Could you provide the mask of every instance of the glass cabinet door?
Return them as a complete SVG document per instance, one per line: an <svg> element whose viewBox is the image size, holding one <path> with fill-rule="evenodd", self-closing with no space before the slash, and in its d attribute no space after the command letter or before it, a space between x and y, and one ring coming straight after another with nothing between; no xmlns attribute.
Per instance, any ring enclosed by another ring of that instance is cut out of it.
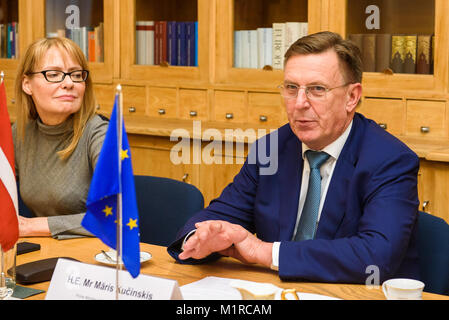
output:
<svg viewBox="0 0 449 320"><path fill-rule="evenodd" d="M114 0L45 0L43 6L45 21L41 36L52 37L66 37L74 41L80 47L89 63L94 82L99 83L112 83L113 72L114 48L113 44L116 40L113 35L115 14L114 13Z"/></svg>
<svg viewBox="0 0 449 320"><path fill-rule="evenodd" d="M260 88L275 89L282 79L283 57L285 52L292 43L301 37L309 33L318 31L320 27L320 16L321 8L320 1L296 0L217 0L217 12L229 12L228 15L217 16L216 80L220 83L230 83Z"/></svg>
<svg viewBox="0 0 449 320"><path fill-rule="evenodd" d="M9 1L7 0L0 0L0 59L18 59L20 47L19 44L20 33L19 26L19 11L18 0Z"/></svg>
<svg viewBox="0 0 449 320"><path fill-rule="evenodd" d="M181 83L185 84L187 80L207 80L209 53L209 20L212 13L211 0L136 0L121 2L122 66L122 74L125 79L171 84Z"/></svg>
<svg viewBox="0 0 449 320"><path fill-rule="evenodd" d="M381 87L397 92L402 91L417 92L446 90L445 86L448 78L449 28L449 21L447 14L449 7L449 2L442 0L431 0L427 1L413 0L337 0L329 3L329 29L338 32L344 37L355 42L361 49L365 72L364 76L365 88L379 92Z"/></svg>

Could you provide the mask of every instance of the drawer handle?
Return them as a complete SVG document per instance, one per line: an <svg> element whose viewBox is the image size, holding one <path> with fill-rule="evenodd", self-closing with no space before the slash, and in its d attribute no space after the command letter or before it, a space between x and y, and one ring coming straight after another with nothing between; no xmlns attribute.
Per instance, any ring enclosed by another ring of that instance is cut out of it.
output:
<svg viewBox="0 0 449 320"><path fill-rule="evenodd" d="M166 114L166 110L164 109L159 109L158 112L161 116L162 115Z"/></svg>
<svg viewBox="0 0 449 320"><path fill-rule="evenodd" d="M234 117L232 113L226 113L226 119L233 119Z"/></svg>
<svg viewBox="0 0 449 320"><path fill-rule="evenodd" d="M430 127L424 126L423 125L420 129L422 133L429 133L430 131Z"/></svg>
<svg viewBox="0 0 449 320"><path fill-rule="evenodd" d="M129 112L132 113L136 112L136 108L132 106L130 107L129 108Z"/></svg>
<svg viewBox="0 0 449 320"><path fill-rule="evenodd" d="M16 100L15 99L11 99L11 104L15 104Z"/></svg>
<svg viewBox="0 0 449 320"><path fill-rule="evenodd" d="M260 119L261 122L266 122L268 120L267 116L261 115L259 119Z"/></svg>
<svg viewBox="0 0 449 320"><path fill-rule="evenodd" d="M182 182L187 183L188 183L187 180L189 176L189 174L187 173L185 173L182 178Z"/></svg>
<svg viewBox="0 0 449 320"><path fill-rule="evenodd" d="M379 125L381 128L386 130L387 128L387 124L385 123L379 123Z"/></svg>
<svg viewBox="0 0 449 320"><path fill-rule="evenodd" d="M197 116L197 112L195 111L190 111L190 113L189 113L191 117L196 117Z"/></svg>
<svg viewBox="0 0 449 320"><path fill-rule="evenodd" d="M95 109L98 110L100 110L100 105L98 105L100 104L96 105Z"/></svg>

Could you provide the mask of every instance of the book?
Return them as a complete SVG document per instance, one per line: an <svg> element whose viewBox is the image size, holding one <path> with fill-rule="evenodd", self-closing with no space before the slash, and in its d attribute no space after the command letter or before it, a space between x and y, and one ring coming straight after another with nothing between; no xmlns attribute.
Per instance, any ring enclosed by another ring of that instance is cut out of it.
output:
<svg viewBox="0 0 449 320"><path fill-rule="evenodd" d="M418 35L417 40L417 52L416 73L419 74L430 74L431 52L431 35Z"/></svg>
<svg viewBox="0 0 449 320"><path fill-rule="evenodd" d="M405 37L404 35L394 34L396 35L392 35L392 50L390 66L393 72L398 73L403 73L404 68L405 52L405 47L404 43L405 41Z"/></svg>
<svg viewBox="0 0 449 320"><path fill-rule="evenodd" d="M258 64L257 68L261 70L264 66L265 60L264 39L264 29L266 28L257 28L257 37L258 51L257 49L258 56L257 61L258 59Z"/></svg>
<svg viewBox="0 0 449 320"><path fill-rule="evenodd" d="M143 65L150 65L154 64L154 21L136 21L136 64Z"/></svg>
<svg viewBox="0 0 449 320"><path fill-rule="evenodd" d="M376 35L374 34L363 34L362 40L362 44L363 48L362 53L363 71L366 72L375 72L376 70L376 60L375 56L376 50Z"/></svg>
<svg viewBox="0 0 449 320"><path fill-rule="evenodd" d="M95 31L88 31L88 61L91 62L95 62L96 60L95 52L96 48L96 42L95 35Z"/></svg>
<svg viewBox="0 0 449 320"><path fill-rule="evenodd" d="M194 65L197 66L198 66L198 30L198 21L195 21L194 25L195 27L195 54Z"/></svg>
<svg viewBox="0 0 449 320"><path fill-rule="evenodd" d="M300 38L308 35L308 23L306 22L300 22L301 29Z"/></svg>
<svg viewBox="0 0 449 320"><path fill-rule="evenodd" d="M298 22L286 22L285 25L285 32L284 49L284 53L288 50L291 45L302 36L302 32L301 28L302 28L301 24Z"/></svg>
<svg viewBox="0 0 449 320"><path fill-rule="evenodd" d="M258 68L258 47L257 34L257 30L249 30L248 33L249 53L249 68L256 69Z"/></svg>
<svg viewBox="0 0 449 320"><path fill-rule="evenodd" d="M96 39L95 44L95 52L96 62L104 62L104 26L102 21L98 26L94 28L95 38Z"/></svg>
<svg viewBox="0 0 449 320"><path fill-rule="evenodd" d="M160 38L159 36L160 46L159 44L160 52L159 56L160 60L159 63L166 62L168 61L167 52L167 21L160 21Z"/></svg>
<svg viewBox="0 0 449 320"><path fill-rule="evenodd" d="M348 40L352 41L359 49L362 57L363 47L363 34L349 34L348 36Z"/></svg>
<svg viewBox="0 0 449 320"><path fill-rule="evenodd" d="M148 65L154 65L154 34L155 30L154 29L154 21L146 21L146 25L145 32L144 30L146 40L145 41L147 47L146 49L146 53L145 64Z"/></svg>
<svg viewBox="0 0 449 320"><path fill-rule="evenodd" d="M235 31L234 32L234 68L242 68L243 59L242 52L242 32L237 30Z"/></svg>
<svg viewBox="0 0 449 320"><path fill-rule="evenodd" d="M195 23L193 22L186 22L186 66L194 66L195 64Z"/></svg>
<svg viewBox="0 0 449 320"><path fill-rule="evenodd" d="M404 47L404 52L405 56L404 63L404 73L408 73L412 74L416 73L416 63L417 41L417 35L407 35L405 36Z"/></svg>
<svg viewBox="0 0 449 320"><path fill-rule="evenodd" d="M258 35L258 68L261 69L265 66L267 65L271 66L272 62L272 28L259 28L257 29Z"/></svg>
<svg viewBox="0 0 449 320"><path fill-rule="evenodd" d="M177 22L176 27L177 52L177 65L180 66L186 66L187 64L186 43L186 23L184 22Z"/></svg>
<svg viewBox="0 0 449 320"><path fill-rule="evenodd" d="M378 72L382 72L389 68L390 67L391 45L391 34L377 34L376 37L376 45L375 49L376 53L375 55L376 65L375 71Z"/></svg>
<svg viewBox="0 0 449 320"><path fill-rule="evenodd" d="M241 68L249 68L250 66L250 60L249 62L250 57L249 38L249 30L242 30L240 31L241 35L241 51L242 59Z"/></svg>
<svg viewBox="0 0 449 320"><path fill-rule="evenodd" d="M155 65L159 65L160 63L160 52L161 54L160 45L160 38L161 36L160 23L159 21L155 21L154 25L155 29L154 38L154 63Z"/></svg>
<svg viewBox="0 0 449 320"><path fill-rule="evenodd" d="M176 28L176 21L168 21L167 24L167 54L168 58L167 59L170 65L175 66L177 65L177 49Z"/></svg>
<svg viewBox="0 0 449 320"><path fill-rule="evenodd" d="M285 23L273 23L272 28L273 32L272 37L272 67L275 69L283 69L284 58L285 40Z"/></svg>

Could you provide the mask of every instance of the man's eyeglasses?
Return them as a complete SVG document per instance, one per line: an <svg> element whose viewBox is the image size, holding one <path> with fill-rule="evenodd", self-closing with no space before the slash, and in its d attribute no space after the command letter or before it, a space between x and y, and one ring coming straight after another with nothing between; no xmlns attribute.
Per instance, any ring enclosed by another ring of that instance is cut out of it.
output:
<svg viewBox="0 0 449 320"><path fill-rule="evenodd" d="M306 95L308 99L313 100L324 100L326 97L326 93L334 89L340 88L346 86L351 83L346 83L340 86L335 87L331 88L327 88L322 85L315 85L299 86L295 84L288 83L277 86L280 90L281 96L287 99L296 99L298 95L299 89L304 89Z"/></svg>
<svg viewBox="0 0 449 320"><path fill-rule="evenodd" d="M88 79L89 71L85 70L78 70L72 71L67 73L59 70L46 70L42 71L29 73L30 75L32 74L36 74L40 73L43 74L45 79L49 82L54 83L58 83L64 81L65 77L68 75L73 82L77 83L84 82Z"/></svg>

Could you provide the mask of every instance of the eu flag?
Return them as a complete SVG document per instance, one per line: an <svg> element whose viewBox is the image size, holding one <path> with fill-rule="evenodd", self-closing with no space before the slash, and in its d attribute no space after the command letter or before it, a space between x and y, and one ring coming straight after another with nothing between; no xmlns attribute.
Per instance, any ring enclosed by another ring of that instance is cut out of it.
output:
<svg viewBox="0 0 449 320"><path fill-rule="evenodd" d="M140 247L138 215L130 150L124 124L122 120L122 143L121 150L119 150L117 122L119 99L119 94L117 94L106 135L92 179L87 200L87 210L81 224L87 230L95 235L111 248L116 249L117 240L117 225L118 221L117 214L118 195L121 189L122 199L122 221L121 225L122 235L122 259L126 268L134 278L140 274ZM119 180L119 152L121 163L121 175Z"/></svg>

